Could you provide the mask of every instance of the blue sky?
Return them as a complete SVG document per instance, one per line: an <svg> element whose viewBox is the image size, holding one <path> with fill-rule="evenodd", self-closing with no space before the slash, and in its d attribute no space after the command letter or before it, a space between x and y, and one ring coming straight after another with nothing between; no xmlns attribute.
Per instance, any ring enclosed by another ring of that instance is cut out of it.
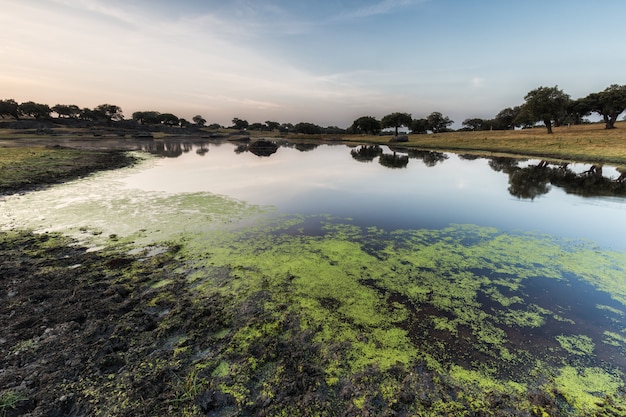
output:
<svg viewBox="0 0 626 417"><path fill-rule="evenodd" d="M0 0L0 25L4 33L0 48L0 99L13 98L19 102L31 100L52 105L59 103L91 107L107 102L121 106L127 118L140 109L170 112L189 119L198 113L209 121L228 125L234 116L253 122L270 120L295 123L302 121L346 127L356 118L367 114L378 118L395 111L409 112L416 118L438 111L454 119L456 128L469 117L491 118L503 108L521 104L526 93L536 87L557 85L575 99L614 84L626 84L626 24L626 2L622 0L581 1L577 0L363 0L310 1L296 0L173 1L155 0Z"/></svg>

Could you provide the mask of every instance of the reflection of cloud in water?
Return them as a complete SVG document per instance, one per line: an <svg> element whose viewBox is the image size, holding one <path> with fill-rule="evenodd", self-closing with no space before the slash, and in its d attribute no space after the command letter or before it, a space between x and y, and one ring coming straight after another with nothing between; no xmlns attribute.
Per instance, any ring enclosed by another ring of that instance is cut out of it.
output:
<svg viewBox="0 0 626 417"><path fill-rule="evenodd" d="M5 216L0 219L0 227L4 229L17 228L26 228L38 231L57 231L70 234L80 240L93 241L113 235L120 237L133 236L136 240L150 241L167 239L175 233L197 231L224 224L251 214L258 213L260 209L242 202L208 193L182 193L174 194L134 189L125 187L123 181L132 169L115 172L109 172L57 186L41 191L7 197L0 205Z"/></svg>

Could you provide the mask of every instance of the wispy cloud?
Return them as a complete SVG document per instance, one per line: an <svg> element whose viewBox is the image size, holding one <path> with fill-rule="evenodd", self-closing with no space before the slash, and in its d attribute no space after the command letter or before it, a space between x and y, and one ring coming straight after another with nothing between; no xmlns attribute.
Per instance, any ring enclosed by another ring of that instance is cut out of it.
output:
<svg viewBox="0 0 626 417"><path fill-rule="evenodd" d="M362 7L351 13L351 17L370 17L380 15L388 14L402 8L421 3L429 0L380 0L379 2Z"/></svg>

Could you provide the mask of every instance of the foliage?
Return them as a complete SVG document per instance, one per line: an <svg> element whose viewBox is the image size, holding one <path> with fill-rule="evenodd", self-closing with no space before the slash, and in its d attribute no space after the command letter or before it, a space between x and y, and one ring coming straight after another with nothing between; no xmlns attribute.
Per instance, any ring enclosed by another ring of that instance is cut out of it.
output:
<svg viewBox="0 0 626 417"><path fill-rule="evenodd" d="M502 110L497 114L492 122L492 126L494 129L509 130L514 129L517 125L516 120L521 110L520 106L516 106L512 108L508 107Z"/></svg>
<svg viewBox="0 0 626 417"><path fill-rule="evenodd" d="M143 125L155 125L161 123L161 113L157 111L138 111L133 113L132 119Z"/></svg>
<svg viewBox="0 0 626 417"><path fill-rule="evenodd" d="M175 126L179 124L179 118L173 114L171 113L164 113L160 115L160 122L163 124L170 126Z"/></svg>
<svg viewBox="0 0 626 417"><path fill-rule="evenodd" d="M364 116L355 120L351 126L349 130L353 133L360 134L362 133L375 135L381 132L381 122L375 118L371 116Z"/></svg>
<svg viewBox="0 0 626 417"><path fill-rule="evenodd" d="M80 114L80 108L76 105L68 105L56 104L50 109L56 113L61 118L77 118Z"/></svg>
<svg viewBox="0 0 626 417"><path fill-rule="evenodd" d="M423 118L419 118L421 119L416 119L412 120L411 125L411 132L417 134L426 134L428 130L428 123L427 119Z"/></svg>
<svg viewBox="0 0 626 417"><path fill-rule="evenodd" d="M556 86L552 87L540 87L527 93L523 107L524 114L533 122L542 121L546 127L548 134L552 134L552 126L554 121L558 121L565 113L570 100L569 95L566 94Z"/></svg>
<svg viewBox="0 0 626 417"><path fill-rule="evenodd" d="M269 121L265 121L265 123L269 131L274 131L279 129L280 127L280 123L275 121L271 121L267 120Z"/></svg>
<svg viewBox="0 0 626 417"><path fill-rule="evenodd" d="M451 120L447 116L443 116L441 112L434 112L429 115L427 119L428 129L435 133L439 133L447 131L449 126L455 122Z"/></svg>
<svg viewBox="0 0 626 417"><path fill-rule="evenodd" d="M248 128L249 124L247 120L241 119L236 117L232 119L233 126L235 129L242 130Z"/></svg>
<svg viewBox="0 0 626 417"><path fill-rule="evenodd" d="M200 115L195 115L192 119L195 124L200 127L204 127L206 123L206 119L205 119Z"/></svg>
<svg viewBox="0 0 626 417"><path fill-rule="evenodd" d="M14 118L18 120L20 115L19 104L15 100L11 99L4 100L0 100L0 117L9 116Z"/></svg>
<svg viewBox="0 0 626 417"><path fill-rule="evenodd" d="M399 127L404 126L410 129L412 122L412 118L411 114L407 113L394 112L383 117L381 121L381 128L385 129L388 128L395 128L395 136L397 136Z"/></svg>
<svg viewBox="0 0 626 417"><path fill-rule="evenodd" d="M604 120L606 129L611 129L615 128L615 124L620 114L626 110L626 85L621 85L613 84L601 92L597 93L593 93L586 97L585 101L588 105L587 109L601 115Z"/></svg>
<svg viewBox="0 0 626 417"><path fill-rule="evenodd" d="M50 118L51 109L48 105L44 104L36 103L32 101L28 101L20 104L19 109L20 113L24 115L30 116L36 119L46 118Z"/></svg>
<svg viewBox="0 0 626 417"><path fill-rule="evenodd" d="M294 129L296 133L307 134L321 134L322 132L322 128L318 125L308 122L300 122L300 123L295 124Z"/></svg>
<svg viewBox="0 0 626 417"><path fill-rule="evenodd" d="M124 116L123 115L122 110L119 106L110 104L102 104L94 107L94 112L102 119L106 120L109 124L113 121L119 121L123 120Z"/></svg>

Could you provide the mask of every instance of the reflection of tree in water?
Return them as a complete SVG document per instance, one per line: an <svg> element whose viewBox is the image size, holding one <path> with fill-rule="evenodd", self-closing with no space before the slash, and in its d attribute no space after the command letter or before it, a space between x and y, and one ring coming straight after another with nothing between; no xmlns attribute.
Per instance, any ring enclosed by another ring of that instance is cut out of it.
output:
<svg viewBox="0 0 626 417"><path fill-rule="evenodd" d="M589 169L580 173L575 173L569 168L567 163L552 164L547 161L542 161L536 165L532 165L522 168L518 166L519 161L512 158L493 158L489 163L490 167L496 171L503 172L509 175L509 192L515 197L533 199L538 196L548 193L551 185L562 188L565 192L586 197L599 196L626 196L626 168L617 168L621 175L614 180L603 175L602 165L598 164L591 165Z"/></svg>
<svg viewBox="0 0 626 417"><path fill-rule="evenodd" d="M383 154L383 150L377 145L363 145L356 149L352 149L350 153L351 153L352 158L360 162L369 162L373 161L377 157Z"/></svg>
<svg viewBox="0 0 626 417"><path fill-rule="evenodd" d="M201 144L199 148L197 150L196 148L196 153L201 156L204 156L209 150L208 146L205 144Z"/></svg>
<svg viewBox="0 0 626 417"><path fill-rule="evenodd" d="M409 162L409 158L408 155L397 155L395 151L393 154L381 154L379 158L379 163L383 166L390 168L403 168L407 166Z"/></svg>
<svg viewBox="0 0 626 417"><path fill-rule="evenodd" d="M163 142L156 142L146 143L142 144L142 150L150 153L165 157L174 158L178 157L184 153L182 152L189 152L194 146L190 143L186 143L174 141L167 141Z"/></svg>
<svg viewBox="0 0 626 417"><path fill-rule="evenodd" d="M235 152L238 154L246 152L250 152L258 156L268 157L275 153L278 149L278 145L271 141L262 139L256 141L249 144L241 144L236 147Z"/></svg>
<svg viewBox="0 0 626 417"><path fill-rule="evenodd" d="M475 154L459 154L458 157L463 160L475 160L483 158L483 156Z"/></svg>
<svg viewBox="0 0 626 417"><path fill-rule="evenodd" d="M311 151L319 147L319 144L313 143L298 143L286 142L286 141L280 143L280 147L290 148L291 149L295 149L301 152L306 152Z"/></svg>
<svg viewBox="0 0 626 417"><path fill-rule="evenodd" d="M433 167L439 163L442 163L449 158L447 155L441 152L430 151L420 150L408 150L408 154L409 158L422 160L427 167Z"/></svg>
<svg viewBox="0 0 626 417"><path fill-rule="evenodd" d="M311 151L315 149L319 146L318 144L306 143L297 143L299 144L295 144L295 149L296 149L301 152L306 152Z"/></svg>

